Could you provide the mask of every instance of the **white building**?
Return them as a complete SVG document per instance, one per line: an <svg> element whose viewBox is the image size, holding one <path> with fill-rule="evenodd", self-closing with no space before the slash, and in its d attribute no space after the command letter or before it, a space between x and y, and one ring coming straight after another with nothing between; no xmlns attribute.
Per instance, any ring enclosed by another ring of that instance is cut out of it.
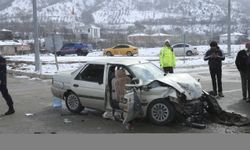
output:
<svg viewBox="0 0 250 150"><path fill-rule="evenodd" d="M73 33L77 35L85 35L89 36L86 38L91 39L100 39L101 36L100 32L100 28L93 25L77 25L79 26L75 26L74 30L73 28Z"/></svg>
<svg viewBox="0 0 250 150"><path fill-rule="evenodd" d="M239 43L241 39L244 38L245 35L241 33L233 32L235 33L231 33L231 44L238 44L238 41ZM227 44L228 38L228 34L224 34L220 35L220 44Z"/></svg>

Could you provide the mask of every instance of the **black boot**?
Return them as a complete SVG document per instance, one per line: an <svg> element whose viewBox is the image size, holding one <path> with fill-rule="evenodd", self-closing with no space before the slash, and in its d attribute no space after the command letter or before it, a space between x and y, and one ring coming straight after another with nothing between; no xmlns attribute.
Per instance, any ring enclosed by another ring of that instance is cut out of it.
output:
<svg viewBox="0 0 250 150"><path fill-rule="evenodd" d="M10 115L15 113L15 111L13 107L8 108L10 109L4 114L6 115Z"/></svg>

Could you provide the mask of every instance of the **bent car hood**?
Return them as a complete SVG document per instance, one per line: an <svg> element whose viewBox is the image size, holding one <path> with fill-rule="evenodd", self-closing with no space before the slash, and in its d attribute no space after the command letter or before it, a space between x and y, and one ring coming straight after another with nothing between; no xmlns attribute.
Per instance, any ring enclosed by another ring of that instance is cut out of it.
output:
<svg viewBox="0 0 250 150"><path fill-rule="evenodd" d="M185 94L185 95L187 98L187 100L191 100L200 98L202 96L203 92L202 88L200 83L191 76L190 75L185 73L186 74L169 74L163 78L157 80L163 83L165 83L170 86L174 88L180 92L181 93Z"/></svg>

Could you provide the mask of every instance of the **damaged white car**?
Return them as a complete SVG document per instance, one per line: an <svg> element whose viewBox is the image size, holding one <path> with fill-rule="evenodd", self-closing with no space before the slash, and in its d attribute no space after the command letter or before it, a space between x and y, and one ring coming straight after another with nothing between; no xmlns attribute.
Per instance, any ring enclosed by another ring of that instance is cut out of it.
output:
<svg viewBox="0 0 250 150"><path fill-rule="evenodd" d="M102 59L94 61L89 61L83 66L72 72L62 72L53 76L53 81L51 90L54 96L65 100L68 110L74 113L79 113L86 107L108 112L121 112L122 114L123 123L127 123L137 118L148 118L153 123L159 125L164 125L173 121L177 114L184 115L185 119L202 114L204 110L213 104L206 101L208 94L202 90L200 83L188 74L166 74L159 68L149 61L141 60L127 60L116 58L111 58L107 59Z"/></svg>

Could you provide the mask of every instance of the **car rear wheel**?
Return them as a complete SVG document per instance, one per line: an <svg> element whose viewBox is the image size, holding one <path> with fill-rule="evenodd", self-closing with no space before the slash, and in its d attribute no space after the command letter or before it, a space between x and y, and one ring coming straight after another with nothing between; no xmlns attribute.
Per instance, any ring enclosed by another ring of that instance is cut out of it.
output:
<svg viewBox="0 0 250 150"><path fill-rule="evenodd" d="M70 112L75 113L80 113L84 108L81 103L77 95L71 92L67 97L65 102L66 104L66 106Z"/></svg>
<svg viewBox="0 0 250 150"><path fill-rule="evenodd" d="M193 55L192 51L187 51L186 54L188 56L192 56Z"/></svg>
<svg viewBox="0 0 250 150"><path fill-rule="evenodd" d="M109 52L106 52L107 57L108 56L112 56L112 53L108 51Z"/></svg>
<svg viewBox="0 0 250 150"><path fill-rule="evenodd" d="M158 125L165 125L173 121L173 120L175 116L176 112L173 105L169 102L165 100L154 100L149 106L147 111L147 115L151 123Z"/></svg>
<svg viewBox="0 0 250 150"><path fill-rule="evenodd" d="M80 50L77 50L76 53L78 56L82 56L83 54L84 53Z"/></svg>
<svg viewBox="0 0 250 150"><path fill-rule="evenodd" d="M133 56L132 52L128 51L130 52L127 52L127 56Z"/></svg>

